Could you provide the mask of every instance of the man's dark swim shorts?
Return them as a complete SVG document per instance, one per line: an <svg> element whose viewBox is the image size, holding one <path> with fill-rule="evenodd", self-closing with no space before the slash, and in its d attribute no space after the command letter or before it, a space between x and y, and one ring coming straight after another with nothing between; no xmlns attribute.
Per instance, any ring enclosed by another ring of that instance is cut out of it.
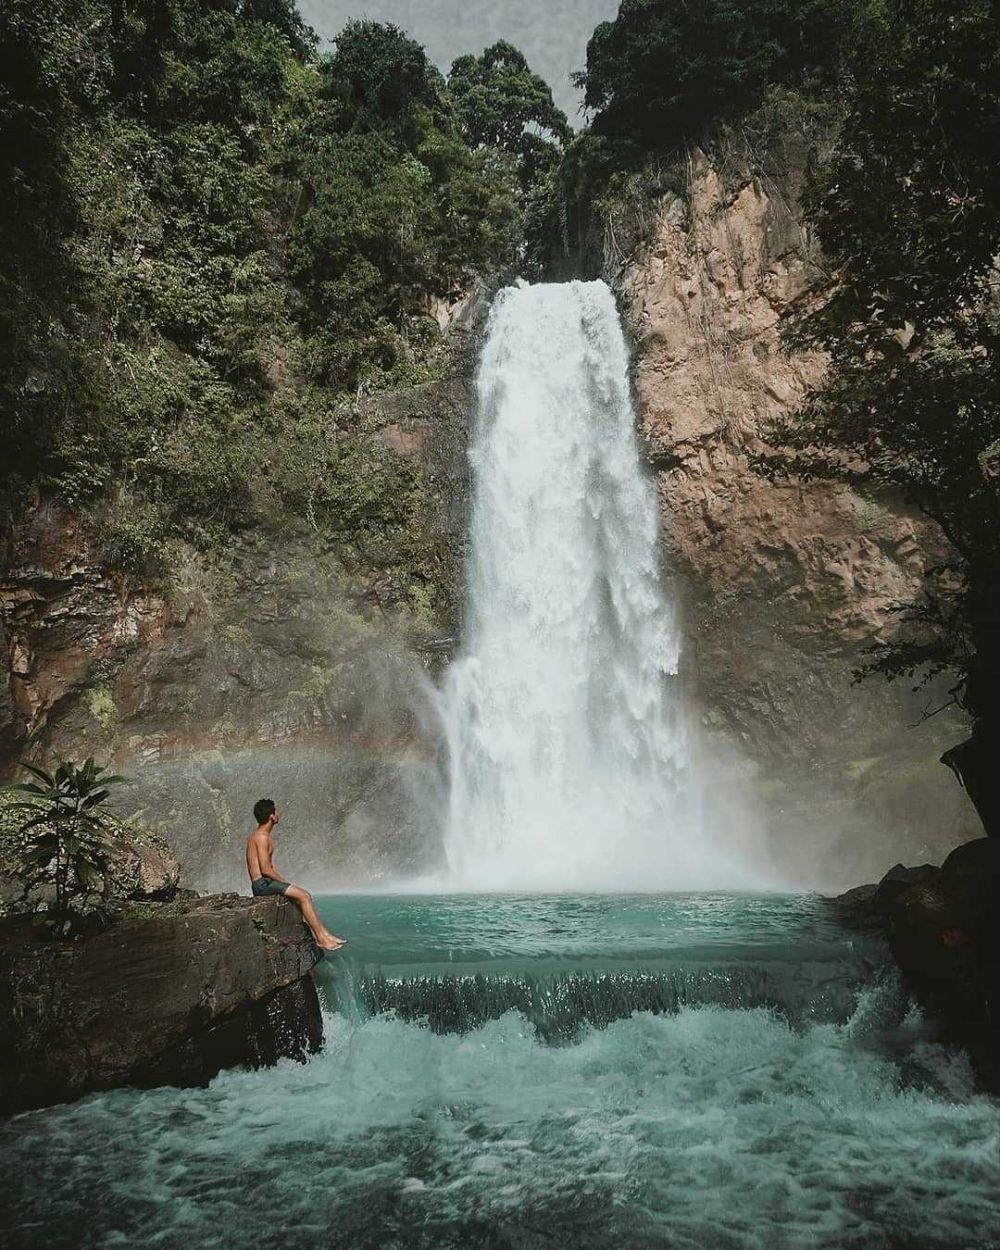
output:
<svg viewBox="0 0 1000 1250"><path fill-rule="evenodd" d="M265 877L261 877L251 882L252 895L260 897L283 895L289 887L290 883Z"/></svg>

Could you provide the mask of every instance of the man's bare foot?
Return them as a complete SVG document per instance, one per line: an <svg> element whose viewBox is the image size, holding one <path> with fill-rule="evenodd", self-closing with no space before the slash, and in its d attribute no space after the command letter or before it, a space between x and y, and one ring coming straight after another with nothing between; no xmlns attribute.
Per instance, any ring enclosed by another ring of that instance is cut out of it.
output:
<svg viewBox="0 0 1000 1250"><path fill-rule="evenodd" d="M346 944L346 940L337 937L331 934L327 934L323 939L317 939L316 944L321 950L328 951L335 951L340 949Z"/></svg>

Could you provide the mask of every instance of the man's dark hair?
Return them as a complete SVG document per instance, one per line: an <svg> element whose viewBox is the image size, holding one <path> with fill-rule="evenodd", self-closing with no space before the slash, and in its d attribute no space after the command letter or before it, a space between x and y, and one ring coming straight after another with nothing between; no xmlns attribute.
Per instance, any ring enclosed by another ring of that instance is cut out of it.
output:
<svg viewBox="0 0 1000 1250"><path fill-rule="evenodd" d="M265 823L276 810L276 805L274 801L270 799L260 799L254 805L252 812L259 825Z"/></svg>

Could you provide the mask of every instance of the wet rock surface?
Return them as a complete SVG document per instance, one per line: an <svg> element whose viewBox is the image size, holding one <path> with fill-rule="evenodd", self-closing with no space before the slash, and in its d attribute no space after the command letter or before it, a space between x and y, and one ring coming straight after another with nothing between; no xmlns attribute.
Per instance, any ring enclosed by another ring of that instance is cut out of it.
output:
<svg viewBox="0 0 1000 1250"><path fill-rule="evenodd" d="M303 1058L322 1044L322 1023L316 990L308 973L319 957L293 903L224 895L190 899L137 909L137 915L96 936L70 942L44 942L34 939L26 922L11 918L0 924L0 1112L7 1113L77 1098L90 1091L125 1085L202 1085L223 1067L267 1065L282 1057Z"/></svg>
<svg viewBox="0 0 1000 1250"><path fill-rule="evenodd" d="M967 1046L988 1085L1000 1088L1000 841L985 836L958 846L950 853L941 866L893 867L878 884L859 887L833 900L833 905L851 925L884 934L907 987L931 1016L939 1020L947 1036Z"/></svg>

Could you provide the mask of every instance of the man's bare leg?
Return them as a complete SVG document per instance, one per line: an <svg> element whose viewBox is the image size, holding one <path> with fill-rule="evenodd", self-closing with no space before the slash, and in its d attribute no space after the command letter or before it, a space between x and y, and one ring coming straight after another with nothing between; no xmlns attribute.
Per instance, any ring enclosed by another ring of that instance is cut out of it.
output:
<svg viewBox="0 0 1000 1250"><path fill-rule="evenodd" d="M317 946L324 950L337 950L345 944L345 940L337 937L328 931L318 916L314 906L311 894L301 887L290 885L284 893L285 897L293 899L299 908Z"/></svg>

